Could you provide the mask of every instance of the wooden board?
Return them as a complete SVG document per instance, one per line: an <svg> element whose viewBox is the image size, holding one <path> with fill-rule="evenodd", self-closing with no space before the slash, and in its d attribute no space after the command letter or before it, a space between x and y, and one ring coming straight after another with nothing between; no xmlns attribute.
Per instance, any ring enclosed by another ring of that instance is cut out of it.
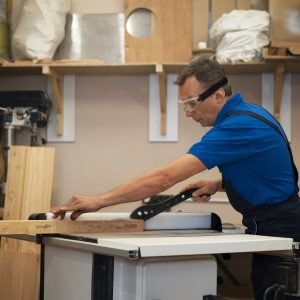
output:
<svg viewBox="0 0 300 300"><path fill-rule="evenodd" d="M11 222L11 227L14 220L27 219L30 214L37 211L49 211L50 209L52 186L54 159L54 148L39 147L11 146L9 153L7 179L4 212L3 216L5 221L0 222ZM0 267L0 299L12 300L16 299L29 300L39 300L39 285L40 245L36 244L7 238L1 238Z"/></svg>
<svg viewBox="0 0 300 300"><path fill-rule="evenodd" d="M272 39L271 43L272 47L277 47L286 48L294 55L300 55L300 41L296 41L280 40Z"/></svg>
<svg viewBox="0 0 300 300"><path fill-rule="evenodd" d="M21 234L46 234L87 233L97 233L130 232L140 232L144 230L144 222L141 220L81 220L74 221L66 220L11 220L9 221L0 221L0 235Z"/></svg>
<svg viewBox="0 0 300 300"><path fill-rule="evenodd" d="M198 47L198 43L200 42L204 42L208 43L208 26L209 4L209 0L193 0L193 9L192 13L193 25L193 49L197 49Z"/></svg>
<svg viewBox="0 0 300 300"><path fill-rule="evenodd" d="M252 8L252 0L236 0L236 9L241 10L248 10Z"/></svg>
<svg viewBox="0 0 300 300"><path fill-rule="evenodd" d="M213 23L217 21L224 13L228 13L233 10L236 9L236 1L234 0L225 0L227 1L221 0L212 0L211 4L212 16L212 21Z"/></svg>
<svg viewBox="0 0 300 300"><path fill-rule="evenodd" d="M11 146L9 153L9 159L5 200L3 220L27 220L29 215L37 211L49 211L50 209L52 187L54 160L54 148L45 147ZM36 245L30 245L29 248L22 241L8 240L4 238L1 241L1 250L6 251L19 250L25 252L34 252L39 253L39 247Z"/></svg>
<svg viewBox="0 0 300 300"><path fill-rule="evenodd" d="M0 252L0 268L1 272L4 276L1 277L0 284L0 299L11 300L28 300L32 300L39 299L40 270L39 261L39 257L37 254L29 253L24 253L18 252L12 251L14 252ZM27 273L19 272L14 272L14 270L22 270ZM36 262L33 265L32 262Z"/></svg>
<svg viewBox="0 0 300 300"><path fill-rule="evenodd" d="M153 32L147 37L142 37L138 38L134 37L125 30L125 62L172 62L170 61L184 62L190 61L192 57L192 0L165 0L161 1L155 0L125 0L125 20L135 9L142 8L150 10L154 15L154 25Z"/></svg>
<svg viewBox="0 0 300 300"><path fill-rule="evenodd" d="M53 176L54 156L54 148L38 147L16 146L12 146L9 152L9 160L5 201L3 220L10 220L27 219L30 214L39 211L49 211L50 209Z"/></svg>
<svg viewBox="0 0 300 300"><path fill-rule="evenodd" d="M7 176L7 180L5 198L5 202L3 219L8 220L20 219L21 215L21 211L23 198L23 190L25 178L26 159L27 151L26 147L18 146L20 147L11 147L9 154L9 159Z"/></svg>
<svg viewBox="0 0 300 300"><path fill-rule="evenodd" d="M299 0L284 0L286 1L278 0L269 1L269 11L271 18L270 30L271 36L271 46L278 47L284 47L288 48L294 54L300 54L300 45L299 36L300 32L299 25L299 16L300 4ZM294 42L294 48L292 47Z"/></svg>

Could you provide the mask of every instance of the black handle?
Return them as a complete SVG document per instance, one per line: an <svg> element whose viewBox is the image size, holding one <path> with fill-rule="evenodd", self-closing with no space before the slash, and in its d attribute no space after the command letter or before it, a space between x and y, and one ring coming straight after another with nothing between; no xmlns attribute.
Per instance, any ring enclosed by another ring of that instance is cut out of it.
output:
<svg viewBox="0 0 300 300"><path fill-rule="evenodd" d="M131 213L130 218L135 219L141 219L145 221L149 219L162 212L166 211L172 207L192 197L193 192L197 190L197 188L191 188L172 197L159 203L153 204L148 204L141 206L137 208Z"/></svg>
<svg viewBox="0 0 300 300"><path fill-rule="evenodd" d="M33 213L29 216L28 220L47 220L47 216L46 213Z"/></svg>

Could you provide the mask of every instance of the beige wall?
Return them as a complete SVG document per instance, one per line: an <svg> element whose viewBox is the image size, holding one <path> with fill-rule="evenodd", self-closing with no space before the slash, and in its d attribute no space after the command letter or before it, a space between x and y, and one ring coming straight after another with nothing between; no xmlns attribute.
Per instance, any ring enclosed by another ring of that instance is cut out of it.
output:
<svg viewBox="0 0 300 300"><path fill-rule="evenodd" d="M92 194L103 192L110 189L147 170L168 162L185 152L191 144L201 138L205 130L184 117L184 113L180 112L179 143L148 143L148 76L85 76L76 78L76 143L55 143L47 145L56 147L56 158L52 206L60 205L75 193ZM199 204L188 202L178 206L175 210L192 211L213 211L219 214L224 222L241 223L241 216L234 211L228 203L217 203ZM296 163L300 166L300 139L298 135L300 105L298 99L300 88L300 75L292 75L292 145ZM241 90L247 100L260 103L261 93L261 75L235 75L230 77L234 90ZM85 13L96 12L122 12L124 0L113 0L109 1L101 0L72 0L72 11ZM33 88L46 90L47 83L44 77L36 77L4 78L0 79L0 89L28 89ZM219 175L217 170L210 170L193 178L214 178ZM29 140L26 132L22 131L17 134L17 143L28 144ZM14 8L13 21L17 19L23 0L14 0ZM130 212L136 204L129 204L106 209L126 210ZM177 193L185 183L174 187L165 193Z"/></svg>
<svg viewBox="0 0 300 300"><path fill-rule="evenodd" d="M173 160L183 153L204 134L205 130L190 119L185 118L184 113L180 110L179 127L179 141L175 143L148 143L148 76L77 76L76 81L76 143L53 143L47 145L56 148L55 170L52 206L60 205L75 193L88 194L100 193L108 190L147 170ZM233 210L227 202L202 204L188 202L178 206L175 210L190 211L212 211L220 215L223 222L241 223L241 216ZM261 75L229 75L234 91L241 90L247 100L260 103L261 93ZM299 151L300 147L300 140L298 135L300 106L298 100L300 81L300 74L292 75L292 97L293 107L292 122L293 126L292 135L292 145L296 162L300 165ZM37 76L35 77L8 77L0 79L0 89L46 89L46 82L45 78ZM214 169L200 174L193 179L215 178L219 175L218 170ZM29 144L29 139L26 132L22 131L17 133L16 144ZM121 205L108 209L131 211L137 204ZM177 193L186 182L173 187L165 193Z"/></svg>

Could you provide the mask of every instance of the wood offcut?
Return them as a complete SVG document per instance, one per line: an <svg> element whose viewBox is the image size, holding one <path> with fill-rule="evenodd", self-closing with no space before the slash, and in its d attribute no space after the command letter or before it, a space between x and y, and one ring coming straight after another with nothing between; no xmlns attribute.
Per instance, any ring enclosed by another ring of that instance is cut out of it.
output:
<svg viewBox="0 0 300 300"><path fill-rule="evenodd" d="M140 232L144 230L144 222L141 220L81 220L74 221L68 220L9 220L7 221L0 221L0 235L30 234L60 234L93 233L103 233L126 232Z"/></svg>

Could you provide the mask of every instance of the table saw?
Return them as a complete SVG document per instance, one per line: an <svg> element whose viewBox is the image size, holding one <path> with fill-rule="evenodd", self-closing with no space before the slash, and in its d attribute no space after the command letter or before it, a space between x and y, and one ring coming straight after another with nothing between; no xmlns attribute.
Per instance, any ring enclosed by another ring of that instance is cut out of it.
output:
<svg viewBox="0 0 300 300"><path fill-rule="evenodd" d="M216 215L211 213L177 213L165 212L145 220L145 232L127 233L77 234L67 234L55 236L41 236L40 241L42 245L41 280L42 299L48 300L59 299L65 299L80 300L84 299L99 300L180 300L185 299L190 300L203 299L204 296L217 295L217 264L214 255L222 253L235 253L250 252L291 253L293 248L293 240L288 238L270 237L244 234L242 229L228 230L222 230L220 218ZM88 213L79 218L106 220L113 219L119 220L131 218L129 213Z"/></svg>

